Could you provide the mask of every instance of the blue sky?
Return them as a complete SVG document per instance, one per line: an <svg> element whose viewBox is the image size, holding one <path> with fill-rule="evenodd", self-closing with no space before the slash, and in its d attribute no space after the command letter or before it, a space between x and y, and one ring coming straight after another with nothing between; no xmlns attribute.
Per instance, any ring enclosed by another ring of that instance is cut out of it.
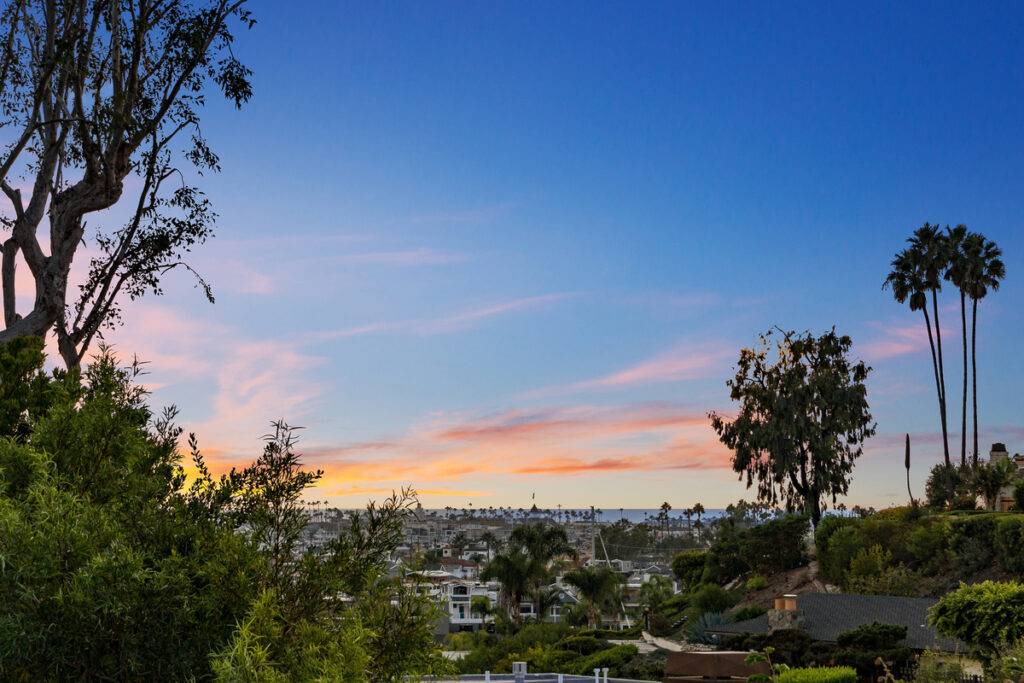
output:
<svg viewBox="0 0 1024 683"><path fill-rule="evenodd" d="M879 505L902 500L902 433L915 435L915 483L921 493L927 467L937 460L937 421L922 323L880 289L890 258L920 222L965 223L1002 245L1010 279L981 309L979 381L984 443L1005 438L1012 450L1024 450L1020 359L1024 128L1024 13L1015 4L645 3L254 3L258 25L238 37L234 52L254 69L255 99L241 111L212 101L202 128L222 157L223 172L205 182L220 216L218 238L194 258L218 293L210 307L180 274L171 279L166 297L139 302L114 342L149 359L156 403L178 403L216 462L229 463L253 457L269 420L280 416L303 426L307 459L327 470L321 497L348 506L413 483L427 505L528 505L534 491L539 505L651 506L722 505L747 495L707 427L706 411L730 409L724 384L739 349L771 325L820 331L836 324L874 367L870 397L880 431L857 470L849 502ZM944 312L953 424L959 424L956 299L948 295Z"/></svg>

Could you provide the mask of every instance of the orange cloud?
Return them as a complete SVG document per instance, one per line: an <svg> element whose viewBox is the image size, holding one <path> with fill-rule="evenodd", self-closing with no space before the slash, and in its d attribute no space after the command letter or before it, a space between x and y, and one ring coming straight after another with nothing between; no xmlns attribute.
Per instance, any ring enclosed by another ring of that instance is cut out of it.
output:
<svg viewBox="0 0 1024 683"><path fill-rule="evenodd" d="M309 448L305 451L310 463L325 470L325 479L333 489L398 487L403 483L421 484L428 489L448 488L452 482L485 478L615 473L628 471L647 472L687 469L721 469L729 467L729 454L711 432L706 416L664 403L606 407L574 406L539 409L531 411L514 410L477 418L445 417L414 430L402 438L371 442Z"/></svg>

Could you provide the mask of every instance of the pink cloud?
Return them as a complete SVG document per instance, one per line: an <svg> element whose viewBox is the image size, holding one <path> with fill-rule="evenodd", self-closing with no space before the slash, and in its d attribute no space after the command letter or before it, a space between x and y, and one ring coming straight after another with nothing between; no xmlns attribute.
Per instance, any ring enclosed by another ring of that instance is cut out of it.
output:
<svg viewBox="0 0 1024 683"><path fill-rule="evenodd" d="M923 324L905 325L885 325L877 323L870 325L880 332L875 338L858 347L866 360L872 361L883 360L900 356L919 353L928 349L927 332Z"/></svg>

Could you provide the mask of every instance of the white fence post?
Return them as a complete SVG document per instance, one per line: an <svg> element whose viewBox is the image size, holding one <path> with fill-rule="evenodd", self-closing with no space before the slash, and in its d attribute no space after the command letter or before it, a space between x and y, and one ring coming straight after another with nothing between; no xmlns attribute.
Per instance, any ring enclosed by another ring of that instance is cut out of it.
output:
<svg viewBox="0 0 1024 683"><path fill-rule="evenodd" d="M608 683L608 678L609 668L607 667L603 667L605 668L602 668L603 679L603 683Z"/></svg>
<svg viewBox="0 0 1024 683"><path fill-rule="evenodd" d="M600 676L600 669L598 668L593 669L594 675L594 683L601 683Z"/></svg>
<svg viewBox="0 0 1024 683"><path fill-rule="evenodd" d="M490 683L490 671L488 670L484 672L484 679L485 683Z"/></svg>

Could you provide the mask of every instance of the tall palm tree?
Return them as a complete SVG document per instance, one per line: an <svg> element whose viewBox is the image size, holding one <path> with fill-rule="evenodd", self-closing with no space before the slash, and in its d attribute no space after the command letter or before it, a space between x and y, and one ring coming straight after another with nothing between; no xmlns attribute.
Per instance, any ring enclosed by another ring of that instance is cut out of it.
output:
<svg viewBox="0 0 1024 683"><path fill-rule="evenodd" d="M577 589L587 606L588 626L594 628L603 609L615 599L620 582L620 577L615 571L606 565L578 568L564 575L565 582Z"/></svg>
<svg viewBox="0 0 1024 683"><path fill-rule="evenodd" d="M514 548L507 552L498 555L492 560L488 564L480 575L483 581L497 580L502 586L502 599L505 604L506 612L513 623L520 624L520 605L531 585L532 559L520 549Z"/></svg>
<svg viewBox="0 0 1024 683"><path fill-rule="evenodd" d="M940 412L940 419L943 435L944 459L947 466L951 465L949 453L946 419L944 387L941 377L939 355L937 351L927 304L927 291L935 292L928 264L932 259L925 251L934 253L935 249L925 247L934 228L926 223L924 227L915 232L910 241L912 246L898 253L891 264L891 270L883 284L883 288L890 288L896 301L901 304L908 303L911 311L921 310L924 317L933 363L933 371ZM918 233L927 228L926 233L919 237ZM938 332L938 323L936 319L936 332Z"/></svg>
<svg viewBox="0 0 1024 683"><path fill-rule="evenodd" d="M1005 277L1005 265L1001 259L1002 253L1000 248L992 241L977 233L972 233L967 237L964 249L966 262L965 290L972 303L971 357L972 373L973 429L973 462L977 464L979 451L978 444L977 375L976 346L977 314L978 302L987 296L989 291L996 291Z"/></svg>
<svg viewBox="0 0 1024 683"><path fill-rule="evenodd" d="M547 523L534 523L517 527L511 534L509 540L509 547L525 554L529 559L526 591L530 593L537 607L543 600L542 592L551 578L551 562L561 556L576 557L576 550L570 545L566 532L562 527Z"/></svg>
<svg viewBox="0 0 1024 683"><path fill-rule="evenodd" d="M969 233L966 225L960 224L953 228L947 228L948 265L944 277L958 288L959 292L962 330L962 351L963 355L962 394L961 449L961 466L966 466L968 373L967 350L966 293L965 286L968 276L970 264L966 250L967 238Z"/></svg>

